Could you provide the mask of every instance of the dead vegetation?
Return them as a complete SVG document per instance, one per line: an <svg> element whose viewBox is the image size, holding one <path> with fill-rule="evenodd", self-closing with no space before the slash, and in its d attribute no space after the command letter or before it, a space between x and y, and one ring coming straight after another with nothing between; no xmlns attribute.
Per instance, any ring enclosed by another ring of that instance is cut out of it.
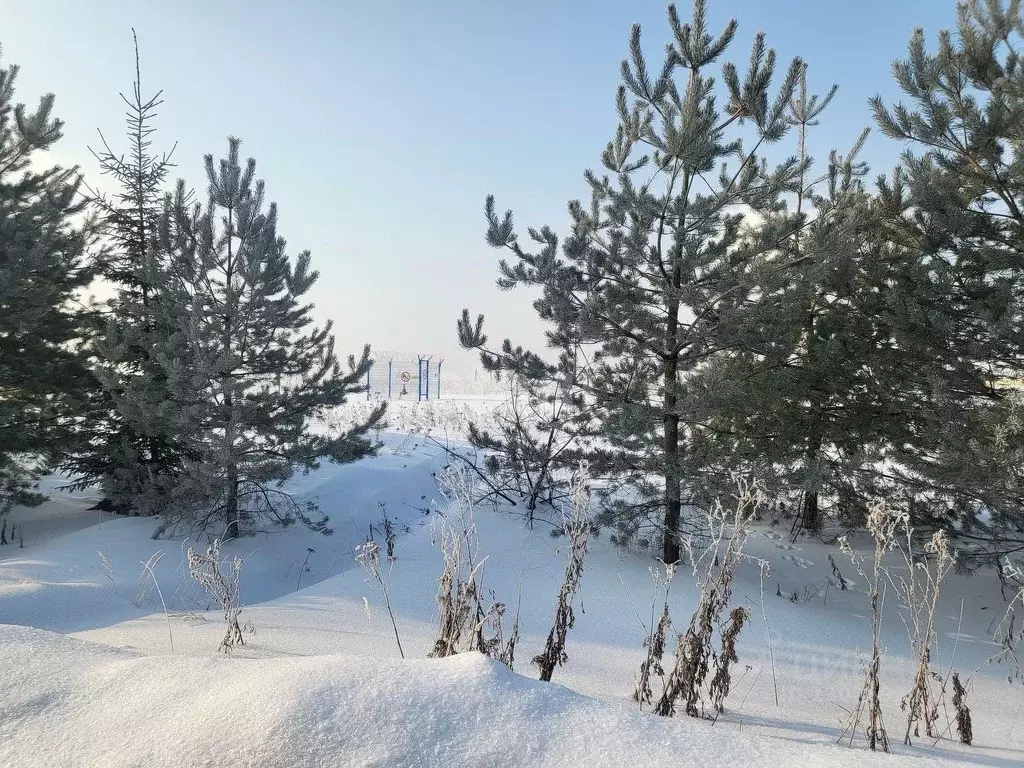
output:
<svg viewBox="0 0 1024 768"><path fill-rule="evenodd" d="M541 681L550 681L555 668L569 660L565 649L568 631L575 622L573 602L581 581L592 525L590 510L591 497L587 463L581 462L570 483L570 506L563 514L562 532L569 544L566 565L560 590L556 602L555 617L543 651L532 660L539 669Z"/></svg>
<svg viewBox="0 0 1024 768"><path fill-rule="evenodd" d="M239 618L242 608L240 597L240 576L243 560L236 556L224 561L221 560L219 541L215 540L204 554L198 553L190 547L187 553L189 573L218 604L224 612L226 633L217 649L228 653L238 645L245 645Z"/></svg>
<svg viewBox="0 0 1024 768"><path fill-rule="evenodd" d="M738 660L735 646L738 635L749 615L745 608L737 607L730 611L728 620L723 623L723 615L729 607L735 570L743 558L743 549L748 536L747 527L764 501L759 488L740 481L734 509L728 512L719 504L709 513L707 524L708 534L699 551L695 550L692 534L686 541L688 556L698 588L698 602L685 631L678 635L673 667L665 680L662 692L654 705L654 711L661 716L672 716L681 708L691 717L707 716L706 698L710 700L712 710L721 713L731 685L731 665ZM716 630L721 637L721 649L716 653L713 647ZM713 667L714 673L707 691L705 685Z"/></svg>

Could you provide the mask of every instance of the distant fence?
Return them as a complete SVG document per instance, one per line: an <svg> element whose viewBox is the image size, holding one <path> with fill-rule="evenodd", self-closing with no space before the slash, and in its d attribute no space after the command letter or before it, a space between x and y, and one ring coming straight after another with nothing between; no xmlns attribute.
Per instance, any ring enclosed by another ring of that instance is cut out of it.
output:
<svg viewBox="0 0 1024 768"><path fill-rule="evenodd" d="M441 369L443 360L430 356L417 355L413 356L382 356L375 358L373 365L367 373L367 399L404 400L414 400L418 401L437 399L441 397Z"/></svg>

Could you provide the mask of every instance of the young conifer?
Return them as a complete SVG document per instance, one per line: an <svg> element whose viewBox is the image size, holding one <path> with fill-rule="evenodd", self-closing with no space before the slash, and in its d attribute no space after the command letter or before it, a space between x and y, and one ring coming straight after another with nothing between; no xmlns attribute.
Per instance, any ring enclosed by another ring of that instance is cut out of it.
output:
<svg viewBox="0 0 1024 768"><path fill-rule="evenodd" d="M178 331L157 351L174 404L174 434L187 437L184 471L172 491L166 524L219 530L228 539L265 521L287 525L299 521L323 531L327 518L314 519L315 503L296 500L285 485L295 471L315 469L323 459L338 463L357 460L376 451L368 434L384 414L383 404L365 421L338 435L310 429L316 420L363 388L370 361L368 346L343 369L335 353L332 323L316 326L306 295L317 279L308 250L291 259L284 240L277 232L277 205L266 203L264 182L255 179L256 161L240 162L238 139L231 138L227 156L217 163L210 154L205 159L209 190L207 203L190 205L182 183L167 202L160 223L160 248L167 256L169 279L160 310Z"/></svg>
<svg viewBox="0 0 1024 768"><path fill-rule="evenodd" d="M157 228L173 151L156 156L151 149L156 112L162 103L160 91L150 97L143 97L137 38L134 82L131 96L120 95L127 108L128 153L116 153L101 132L102 151L93 151L102 172L113 180L116 189L109 195L93 192L91 202L100 215L108 245L99 264L102 278L114 291L98 324L91 348L94 372L102 391L90 411L91 438L64 467L76 477L73 488L99 484L113 509L131 514L157 514L182 469L183 454L182 441L172 432L170 416L176 407L166 386L166 376L152 352L164 346L175 329L159 309L166 288L167 259L157 246Z"/></svg>
<svg viewBox="0 0 1024 768"><path fill-rule="evenodd" d="M797 224L795 216L783 214L782 194L797 185L803 166L794 158L770 168L759 152L781 140L791 128L786 112L804 65L794 59L776 86L776 56L756 34L744 77L732 63L722 64L720 81L712 75L736 35L737 23L731 20L717 36L708 31L705 0L695 0L691 22L683 23L673 5L667 11L673 39L657 72L651 73L641 49L640 26L634 26L616 100L619 124L601 157L604 173L586 172L590 203L570 202L571 232L563 242L549 227L528 230L539 250L529 250L516 236L511 212L499 216L492 197L487 202L488 244L508 250L514 259L500 262L502 287L539 287L538 313L551 327L549 338L557 347L570 341L587 351L586 375L577 378L592 405L602 411L602 443L610 449L607 462L591 462L599 473L616 473L629 492L613 499L605 520L635 530L638 520L653 520L662 535L664 562L679 560L682 510L701 459L693 453L693 424L700 419L703 406L691 397L691 380L712 359L744 344L742 326L764 277L759 274Z"/></svg>
<svg viewBox="0 0 1024 768"><path fill-rule="evenodd" d="M54 95L43 95L33 113L14 99L18 66L0 66L0 520L16 505L35 505L43 500L33 487L41 471L69 450L79 431L83 403L89 399L91 378L78 351L84 330L83 314L74 310L76 293L93 279L85 260L93 230L90 223L80 223L85 206L79 194L80 180L78 170L49 164L42 155L61 139L63 122L53 116Z"/></svg>

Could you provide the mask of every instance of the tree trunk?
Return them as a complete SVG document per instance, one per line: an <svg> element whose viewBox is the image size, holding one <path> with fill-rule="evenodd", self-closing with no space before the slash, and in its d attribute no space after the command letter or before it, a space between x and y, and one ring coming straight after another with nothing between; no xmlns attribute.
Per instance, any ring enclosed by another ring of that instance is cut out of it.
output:
<svg viewBox="0 0 1024 768"><path fill-rule="evenodd" d="M813 377L809 393L809 405L811 417L811 432L808 436L808 442L805 454L805 468L813 467L817 464L822 445L821 429L822 412L819 394L820 374L818 368L817 342L815 325L816 315L812 304L806 315L805 323L807 363ZM813 532L819 531L821 527L818 492L805 487L802 494L799 522L800 528Z"/></svg>
<svg viewBox="0 0 1024 768"><path fill-rule="evenodd" d="M227 498L225 508L225 534L223 538L226 541L237 537L240 532L240 522L238 498L238 488L239 484L237 468L232 462L227 469Z"/></svg>
<svg viewBox="0 0 1024 768"><path fill-rule="evenodd" d="M223 381L224 391L224 405L227 416L225 435L229 456L226 463L227 479L227 492L225 508L225 521L226 525L224 540L230 540L240 535L240 522L238 496L239 481L238 466L234 453L236 434L236 422L235 417L233 383L230 378L224 377Z"/></svg>
<svg viewBox="0 0 1024 768"><path fill-rule="evenodd" d="M221 380L225 417L225 440L228 454L227 465L227 496L225 508L225 541L237 537L240 532L240 524L238 498L239 477L235 451L237 425L235 409L234 384L230 369L222 373ZM225 271L224 325L222 342L225 360L231 360L233 323L236 308L233 287L233 270L234 266L233 243L234 232L233 225L233 207L228 204L226 217L227 227L227 261Z"/></svg>
<svg viewBox="0 0 1024 768"><path fill-rule="evenodd" d="M801 505L800 525L804 529L813 532L819 531L821 527L821 518L819 506L818 491L804 490Z"/></svg>
<svg viewBox="0 0 1024 768"><path fill-rule="evenodd" d="M679 529L681 513L681 479L679 475L679 429L680 419L677 407L678 403L676 384L678 361L674 359L665 360L664 371L663 428L664 432L664 478L665 482L664 497L664 520L663 563L668 564L678 563L680 557Z"/></svg>

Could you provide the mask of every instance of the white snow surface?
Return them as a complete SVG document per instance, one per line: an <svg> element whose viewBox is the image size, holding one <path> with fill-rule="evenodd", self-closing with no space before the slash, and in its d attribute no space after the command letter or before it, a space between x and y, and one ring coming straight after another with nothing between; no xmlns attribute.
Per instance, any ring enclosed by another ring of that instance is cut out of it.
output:
<svg viewBox="0 0 1024 768"><path fill-rule="evenodd" d="M529 680L476 653L438 660L385 661L344 655L264 658L184 657L119 649L25 627L1 626L0 643L5 649L5 693L0 702L0 764L15 766L240 766L508 766L741 765L859 765L858 753L836 747L807 747L793 741L765 740L706 722L661 719L582 696L560 686ZM937 760L887 760L886 766L928 766Z"/></svg>
<svg viewBox="0 0 1024 768"><path fill-rule="evenodd" d="M25 546L0 546L0 766L522 766L545 765L839 766L1024 765L1024 685L1007 683L1005 667L985 663L996 651L990 626L1006 607L992 573L951 577L941 601L935 666L945 674L951 663L968 679L976 743L960 746L940 712L941 739L915 738L913 746L902 745L906 718L899 708L912 677L907 638L894 598L886 604L881 702L895 756L873 755L858 736L852 748L835 744L859 691L870 634L865 586L836 547L804 538L790 545L783 530L765 525L755 530L747 549L772 564L766 580L752 562L740 568L733 600L750 608L752 618L740 635L732 693L719 720L665 719L640 711L630 697L652 608L651 553L623 553L602 537L591 543L565 666L556 669L553 684L538 683L530 659L543 648L564 564L564 540L550 537L550 519L530 527L513 511L482 506L477 513L486 588L513 611L521 602L521 633L514 673L474 653L443 660L425 659L434 636L436 579L441 567L431 522L441 514L434 477L447 460L438 443L421 435L385 435L386 448L379 457L342 467L329 466L296 480L296 488L319 499L335 533L321 537L301 528L246 537L224 547L242 558L245 645L228 656L216 652L224 627L222 616L189 578L182 559L193 538L152 539L154 520L97 516L88 494L50 501L55 530L23 510ZM390 622L354 562L354 550L381 513L380 503L400 524L390 590L407 659L399 658ZM443 444L460 428L461 405L445 410L406 409L405 423L444 422L431 435ZM669 600L677 629L685 626L697 598L689 573L679 573ZM831 576L830 553L852 587L813 592ZM157 553L157 589L141 567ZM791 593L812 595L791 603Z"/></svg>

